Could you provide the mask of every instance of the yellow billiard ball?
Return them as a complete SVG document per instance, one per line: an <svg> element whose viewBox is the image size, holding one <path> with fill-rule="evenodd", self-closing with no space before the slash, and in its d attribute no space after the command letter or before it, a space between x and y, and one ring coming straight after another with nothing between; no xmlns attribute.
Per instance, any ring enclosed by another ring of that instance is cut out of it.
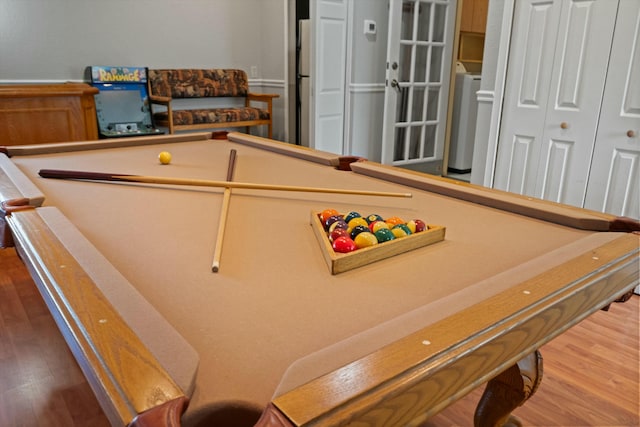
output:
<svg viewBox="0 0 640 427"><path fill-rule="evenodd" d="M165 165L170 163L171 159L171 155L170 153L166 151L163 151L159 153L158 158L161 164Z"/></svg>

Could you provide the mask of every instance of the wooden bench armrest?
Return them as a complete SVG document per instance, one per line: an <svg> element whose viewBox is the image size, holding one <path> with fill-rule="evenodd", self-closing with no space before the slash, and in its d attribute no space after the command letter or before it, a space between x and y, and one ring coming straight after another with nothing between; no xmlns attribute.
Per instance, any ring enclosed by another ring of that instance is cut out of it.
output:
<svg viewBox="0 0 640 427"><path fill-rule="evenodd" d="M268 138L272 138L272 129L273 107L273 99L280 96L276 94L250 93L247 93L247 96L245 100L245 106L250 107L252 101L266 103L266 108L268 112L269 116L268 134ZM247 133L249 133L249 129L247 127Z"/></svg>
<svg viewBox="0 0 640 427"><path fill-rule="evenodd" d="M252 93L248 93L247 95L247 99L249 100L253 100L257 101L266 102L272 101L274 98L278 98L279 96L278 94L274 94Z"/></svg>
<svg viewBox="0 0 640 427"><path fill-rule="evenodd" d="M172 99L171 97L167 97L154 95L150 95L149 98L150 99L152 103L164 105L168 105L171 103Z"/></svg>
<svg viewBox="0 0 640 427"><path fill-rule="evenodd" d="M149 96L152 115L153 115L153 104L163 105L166 106L167 112L167 121L166 126L168 127L170 135L174 133L173 114L171 103L172 99L169 95L169 97L149 94Z"/></svg>

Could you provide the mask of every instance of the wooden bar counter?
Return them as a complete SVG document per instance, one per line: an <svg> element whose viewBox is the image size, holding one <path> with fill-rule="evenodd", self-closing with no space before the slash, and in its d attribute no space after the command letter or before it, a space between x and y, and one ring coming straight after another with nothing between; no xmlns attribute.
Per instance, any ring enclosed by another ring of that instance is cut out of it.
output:
<svg viewBox="0 0 640 427"><path fill-rule="evenodd" d="M98 136L97 122L94 95L98 93L98 89L83 83L60 83L56 84L0 85L0 145L10 146L14 145L46 143L68 141L97 140Z"/></svg>

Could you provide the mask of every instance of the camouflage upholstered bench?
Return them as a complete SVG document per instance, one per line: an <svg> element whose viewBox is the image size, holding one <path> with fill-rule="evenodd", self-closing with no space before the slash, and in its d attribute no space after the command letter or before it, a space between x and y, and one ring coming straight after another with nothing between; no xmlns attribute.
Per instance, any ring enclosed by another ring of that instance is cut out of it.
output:
<svg viewBox="0 0 640 427"><path fill-rule="evenodd" d="M272 100L280 95L274 94L249 94L247 74L241 69L148 69L149 94L154 121L157 126L167 127L171 134L178 130L208 129L212 128L245 127L255 126L268 125L268 137L272 139ZM219 98L216 107L177 109L171 101L179 98L183 99L206 98ZM167 108L162 111L155 111L153 105L162 105ZM231 106L220 106L225 98ZM232 98L242 98L243 102L232 102ZM253 105L254 100L264 108L258 108Z"/></svg>

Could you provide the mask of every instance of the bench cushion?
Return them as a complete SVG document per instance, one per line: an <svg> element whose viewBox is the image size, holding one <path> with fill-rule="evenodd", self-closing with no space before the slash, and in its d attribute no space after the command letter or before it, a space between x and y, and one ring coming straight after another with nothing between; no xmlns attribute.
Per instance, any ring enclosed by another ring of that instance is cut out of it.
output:
<svg viewBox="0 0 640 427"><path fill-rule="evenodd" d="M148 69L148 77L152 95L176 98L225 97L246 97L248 92L248 79L244 70L233 69Z"/></svg>
<svg viewBox="0 0 640 427"><path fill-rule="evenodd" d="M203 109L183 110L173 111L173 125L213 124L216 123L226 123L259 120L269 120L269 115L268 111L261 109L249 107L241 107L237 108L225 108ZM159 122L165 122L169 119L167 112L154 113L154 119Z"/></svg>

